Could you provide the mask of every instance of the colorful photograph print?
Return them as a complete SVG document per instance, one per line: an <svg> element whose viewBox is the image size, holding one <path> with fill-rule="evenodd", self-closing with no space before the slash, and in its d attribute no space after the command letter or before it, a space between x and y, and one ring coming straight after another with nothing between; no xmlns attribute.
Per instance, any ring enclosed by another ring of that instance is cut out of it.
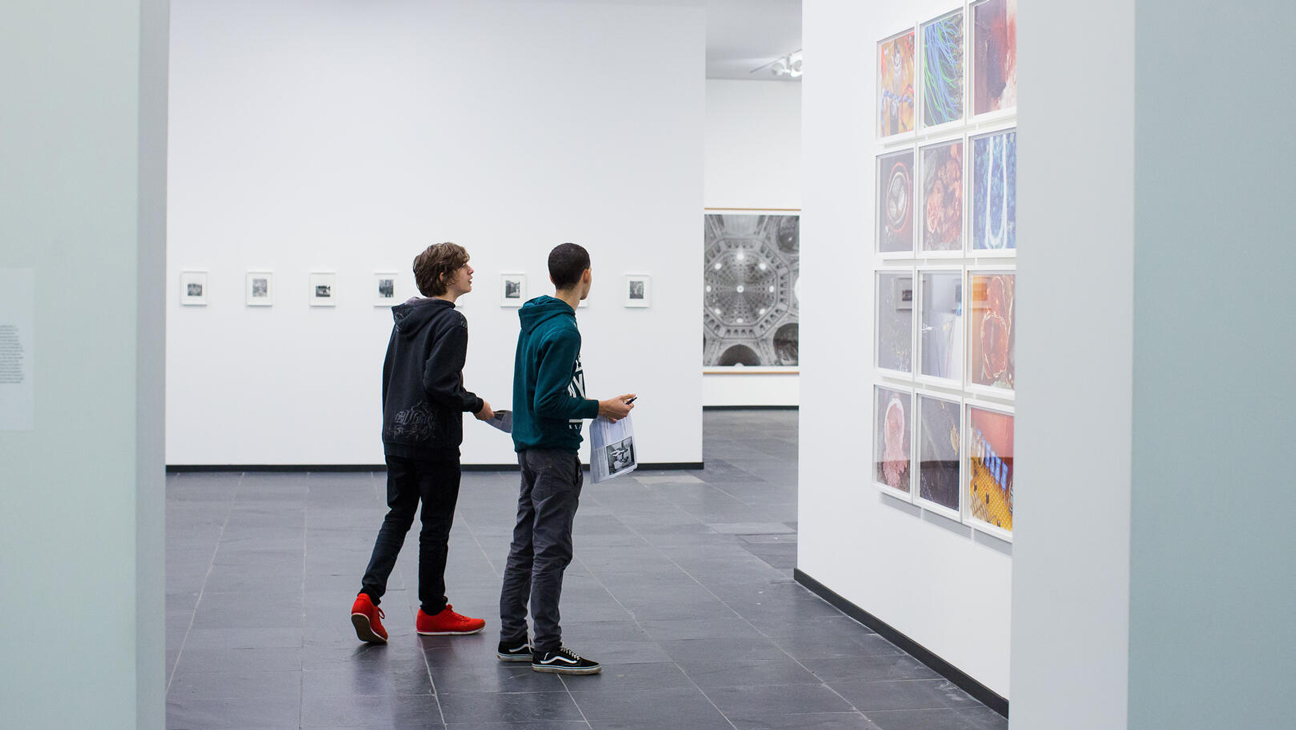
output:
<svg viewBox="0 0 1296 730"><path fill-rule="evenodd" d="M1015 389L1015 273L984 273L976 272L969 276L969 311L970 323L968 338L970 381L975 385L1011 390Z"/></svg>
<svg viewBox="0 0 1296 730"><path fill-rule="evenodd" d="M912 487L912 395L907 392L875 386L875 405L874 479L876 484L910 496Z"/></svg>
<svg viewBox="0 0 1296 730"><path fill-rule="evenodd" d="M977 251L1012 251L1016 249L1016 183L1017 163L1016 130L1011 129L971 139L973 207L970 214L971 248Z"/></svg>
<svg viewBox="0 0 1296 730"><path fill-rule="evenodd" d="M964 13L960 10L922 26L923 36L923 94L922 107L924 128L962 120L964 112Z"/></svg>
<svg viewBox="0 0 1296 730"><path fill-rule="evenodd" d="M1013 480L1014 416L968 405L968 466L966 498L972 520L1001 530L1011 535L1013 527Z"/></svg>
<svg viewBox="0 0 1296 730"><path fill-rule="evenodd" d="M912 373L912 359L914 312L914 277L912 271L889 272L880 270L877 277L877 365L881 369L908 374Z"/></svg>
<svg viewBox="0 0 1296 730"><path fill-rule="evenodd" d="M962 273L958 270L921 273L920 302L920 335L921 375L960 382L962 377L963 331L962 325L963 311Z"/></svg>
<svg viewBox="0 0 1296 730"><path fill-rule="evenodd" d="M957 513L959 509L961 444L961 410L959 402L919 394L919 425L920 433L918 445L918 497L939 507Z"/></svg>
<svg viewBox="0 0 1296 730"><path fill-rule="evenodd" d="M877 203L878 251L882 253L895 253L900 252L912 254L914 247L914 209L915 205L914 168L914 151L910 149L878 157Z"/></svg>
<svg viewBox="0 0 1296 730"><path fill-rule="evenodd" d="M986 0L973 6L973 113L977 115L1016 107L1016 0Z"/></svg>
<svg viewBox="0 0 1296 730"><path fill-rule="evenodd" d="M952 142L926 147L921 150L922 200L922 251L927 252L962 251L963 201L963 141L957 140Z"/></svg>
<svg viewBox="0 0 1296 730"><path fill-rule="evenodd" d="M878 43L879 137L886 137L914 131L916 94L914 73L915 67L915 35L912 30Z"/></svg>

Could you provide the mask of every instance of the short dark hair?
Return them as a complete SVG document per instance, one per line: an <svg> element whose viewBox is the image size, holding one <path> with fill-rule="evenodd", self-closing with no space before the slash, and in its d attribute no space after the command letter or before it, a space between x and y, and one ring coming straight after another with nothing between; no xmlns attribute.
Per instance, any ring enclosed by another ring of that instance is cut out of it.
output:
<svg viewBox="0 0 1296 730"><path fill-rule="evenodd" d="M447 290L446 278L468 263L469 255L463 247L451 242L432 244L414 259L413 270L418 289L424 296L439 296L445 294Z"/></svg>
<svg viewBox="0 0 1296 730"><path fill-rule="evenodd" d="M590 258L588 252L582 246L570 242L560 244L551 251L548 260L548 267L551 279L558 290L567 290L572 288L580 282L585 271L590 268Z"/></svg>

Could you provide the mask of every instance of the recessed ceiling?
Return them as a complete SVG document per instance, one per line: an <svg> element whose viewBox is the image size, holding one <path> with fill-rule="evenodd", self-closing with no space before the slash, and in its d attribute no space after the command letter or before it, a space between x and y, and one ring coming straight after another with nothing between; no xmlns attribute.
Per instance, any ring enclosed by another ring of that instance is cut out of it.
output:
<svg viewBox="0 0 1296 730"><path fill-rule="evenodd" d="M707 78L718 79L777 80L767 67L777 59L801 48L801 0L705 0L707 19ZM780 80L792 81L788 76Z"/></svg>

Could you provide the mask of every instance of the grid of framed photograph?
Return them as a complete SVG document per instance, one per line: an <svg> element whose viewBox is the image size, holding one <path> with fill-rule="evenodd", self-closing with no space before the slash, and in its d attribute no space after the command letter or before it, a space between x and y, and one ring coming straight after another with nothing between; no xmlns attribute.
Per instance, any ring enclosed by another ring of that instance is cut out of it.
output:
<svg viewBox="0 0 1296 730"><path fill-rule="evenodd" d="M886 495L1008 541L1012 540L1015 362L1016 249L1016 0L978 0L958 5L935 17L921 18L878 42L877 132L875 157L874 286L873 484Z"/></svg>

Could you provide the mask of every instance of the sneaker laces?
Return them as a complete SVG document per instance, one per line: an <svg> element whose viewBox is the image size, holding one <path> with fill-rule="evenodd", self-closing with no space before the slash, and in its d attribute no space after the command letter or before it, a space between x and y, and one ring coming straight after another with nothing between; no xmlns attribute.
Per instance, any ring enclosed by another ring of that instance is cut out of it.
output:
<svg viewBox="0 0 1296 730"><path fill-rule="evenodd" d="M380 619L385 619L385 614L381 608L375 606L375 610L377 614Z"/></svg>
<svg viewBox="0 0 1296 730"><path fill-rule="evenodd" d="M565 646L560 646L556 652L558 654L565 656L570 659L578 661L582 658L574 652Z"/></svg>

